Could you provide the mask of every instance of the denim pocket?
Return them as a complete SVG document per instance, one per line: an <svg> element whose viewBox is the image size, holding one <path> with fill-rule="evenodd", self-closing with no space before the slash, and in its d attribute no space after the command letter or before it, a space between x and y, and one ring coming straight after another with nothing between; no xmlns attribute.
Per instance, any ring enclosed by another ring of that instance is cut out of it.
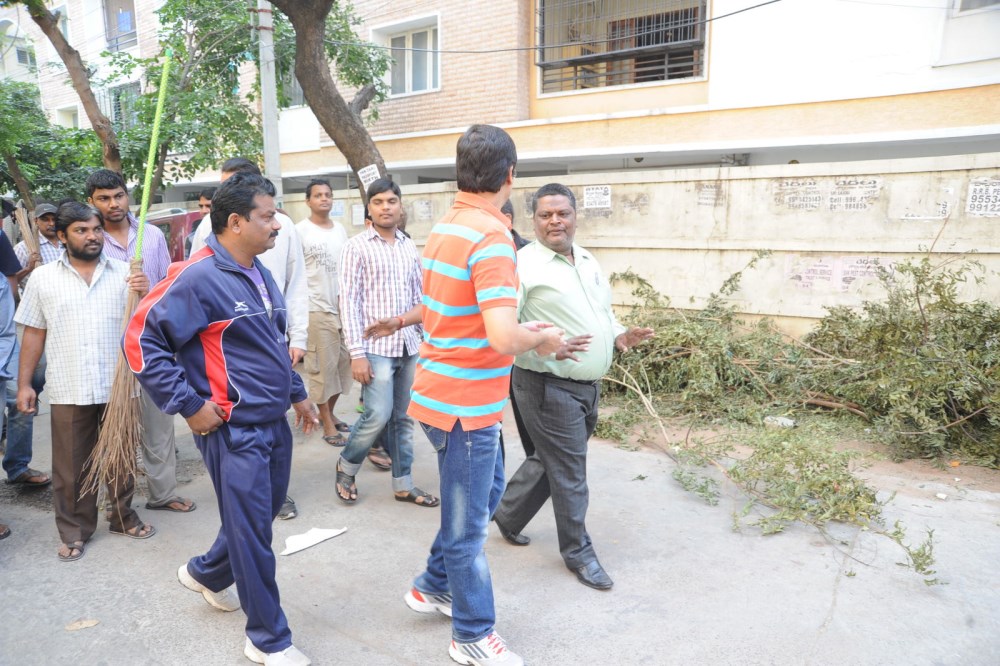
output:
<svg viewBox="0 0 1000 666"><path fill-rule="evenodd" d="M439 428L422 423L420 425L435 451L440 452L446 447L448 433Z"/></svg>

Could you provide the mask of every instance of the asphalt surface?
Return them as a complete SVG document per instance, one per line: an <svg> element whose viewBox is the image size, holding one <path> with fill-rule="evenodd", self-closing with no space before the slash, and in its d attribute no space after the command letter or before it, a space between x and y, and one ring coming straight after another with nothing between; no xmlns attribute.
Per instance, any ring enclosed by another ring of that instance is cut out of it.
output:
<svg viewBox="0 0 1000 666"><path fill-rule="evenodd" d="M1000 665L1000 494L952 479L948 472L917 483L908 474L878 476L879 487L897 493L885 511L889 523L901 518L917 541L924 529L935 529L937 570L945 584L929 587L898 563L903 554L884 538L843 528L834 531L849 547L853 560L808 527L795 527L770 538L732 531L732 512L743 504L734 495L713 508L681 489L671 477L672 463L659 452L622 450L606 442L593 441L589 465L591 499L588 526L603 564L616 582L612 592L599 592L580 585L559 558L552 513L548 505L525 531L533 540L529 547L508 546L492 526L486 547L494 582L499 631L528 664L883 664ZM215 497L183 419L177 421L182 470L194 479L179 489L199 505L190 515L146 510L141 495L134 502L142 518L159 529L153 539L138 541L111 536L103 523L79 562L60 563L49 490L17 489L0 484L0 521L11 525L14 534L0 542L0 663L21 665L250 664L242 655L244 614L218 612L176 581L177 566L209 546L219 526ZM393 501L389 475L367 464L358 476L359 502L347 507L334 497L334 466L339 452L316 435L297 435L290 493L301 511L295 520L275 521L275 551L283 550L285 538L312 528L348 528L345 534L278 561L277 576L295 644L317 664L372 665L449 664L450 624L445 617L414 614L401 599L423 566L440 511ZM433 451L418 429L414 475L417 485L436 494L438 483ZM36 419L34 468L50 469L48 414ZM509 473L523 458L515 431L507 427ZM352 422L355 396L344 397L337 412ZM79 620L97 620L93 627L73 629Z"/></svg>

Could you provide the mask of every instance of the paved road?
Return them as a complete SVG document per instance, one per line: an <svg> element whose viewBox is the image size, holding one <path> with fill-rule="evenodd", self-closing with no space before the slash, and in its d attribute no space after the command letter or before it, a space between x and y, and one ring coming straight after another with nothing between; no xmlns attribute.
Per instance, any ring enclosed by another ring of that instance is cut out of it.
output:
<svg viewBox="0 0 1000 666"><path fill-rule="evenodd" d="M939 574L949 584L931 587L896 564L901 555L890 542L865 534L858 535L853 553L861 562L848 561L809 528L793 528L774 538L734 533L730 528L735 499L711 508L679 488L671 478L671 462L658 453L624 451L605 443L592 443L590 461L591 504L589 526L601 559L617 584L612 592L596 592L580 585L559 559L552 513L546 509L526 531L534 541L526 549L507 545L492 528L487 548L494 579L499 631L529 664L815 664L1000 665L1000 589L997 584L1000 549L1000 493L882 476L878 483L899 493L886 511L890 522L900 517L915 535L925 528L935 528ZM219 527L214 495L182 419L177 421L182 462L195 478L180 489L200 506L189 515L146 511L136 499L142 519L155 523L160 533L146 542L114 537L101 528L78 563L60 563L55 555L58 544L47 492L0 488L0 520L11 524L15 534L1 542L0 664L243 665L243 613L219 613L176 582L177 565L206 548ZM414 614L401 598L422 566L438 521L438 511L394 502L388 475L366 465L358 478L361 500L347 507L333 497L336 451L315 435L296 440L291 492L301 510L300 518L275 523L275 549L281 551L286 537L316 527L349 529L344 535L278 561L278 580L296 644L318 664L362 665L448 664L449 624L445 618ZM436 493L436 467L430 446L418 433L415 478L419 486ZM37 418L35 466L48 469L48 417ZM511 466L523 459L514 432L507 432ZM83 618L100 621L91 628L68 632L68 625Z"/></svg>

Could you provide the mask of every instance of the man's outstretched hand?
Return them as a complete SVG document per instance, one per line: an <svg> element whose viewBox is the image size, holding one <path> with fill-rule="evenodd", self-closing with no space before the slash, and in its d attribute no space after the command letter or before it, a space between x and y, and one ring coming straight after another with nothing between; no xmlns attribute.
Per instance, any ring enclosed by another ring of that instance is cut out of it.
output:
<svg viewBox="0 0 1000 666"><path fill-rule="evenodd" d="M652 337L655 333L652 328L647 328L633 327L618 336L615 340L615 347L622 352L626 352L633 347L642 342Z"/></svg>
<svg viewBox="0 0 1000 666"><path fill-rule="evenodd" d="M580 361L575 352L585 352L589 350L590 342L593 336L592 334L583 334L566 338L564 345L556 352L555 357L557 361L565 360Z"/></svg>

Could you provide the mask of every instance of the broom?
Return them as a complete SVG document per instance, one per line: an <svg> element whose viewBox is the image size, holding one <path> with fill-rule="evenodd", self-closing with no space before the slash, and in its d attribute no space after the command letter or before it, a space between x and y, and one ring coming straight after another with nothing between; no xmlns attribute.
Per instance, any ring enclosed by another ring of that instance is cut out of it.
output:
<svg viewBox="0 0 1000 666"><path fill-rule="evenodd" d="M14 216L19 229L20 234L30 255L39 253L39 244L35 225L30 221L26 210L24 207L23 201L19 200L16 205Z"/></svg>
<svg viewBox="0 0 1000 666"><path fill-rule="evenodd" d="M142 441L142 411L138 381L127 365L124 355L120 353L116 366L110 394L99 430L97 443L87 463L88 469L81 491L81 498L90 493L97 493L103 486L112 487L135 476L137 471L137 453ZM130 274L134 275L142 271L141 255L145 223L150 197L150 190L167 87L172 51L167 49L160 84L145 174L137 235L134 255L130 263ZM129 289L122 325L123 334L137 307L140 295Z"/></svg>

